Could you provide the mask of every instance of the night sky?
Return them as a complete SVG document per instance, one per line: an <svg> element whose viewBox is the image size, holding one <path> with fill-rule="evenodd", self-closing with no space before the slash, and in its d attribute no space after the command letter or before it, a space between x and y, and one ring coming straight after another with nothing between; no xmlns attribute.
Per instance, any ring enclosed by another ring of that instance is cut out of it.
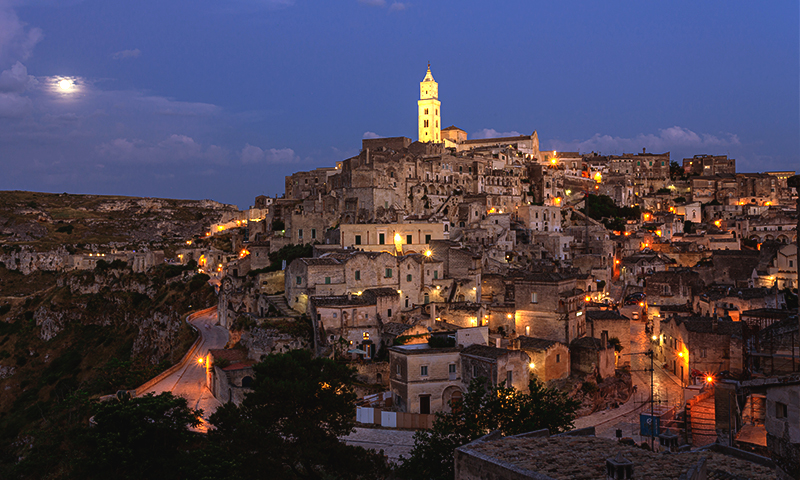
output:
<svg viewBox="0 0 800 480"><path fill-rule="evenodd" d="M75 0L0 0L0 189L206 199L249 207L256 195L283 194L285 174L325 166L358 153L362 137L416 135L416 101L428 61L439 86L443 126L457 125L472 138L538 132L541 148L611 154L671 151L673 160L704 153L736 157L738 171L800 170L800 7L797 0L649 2L627 1L470 1L316 0L141 0L134 2Z"/></svg>

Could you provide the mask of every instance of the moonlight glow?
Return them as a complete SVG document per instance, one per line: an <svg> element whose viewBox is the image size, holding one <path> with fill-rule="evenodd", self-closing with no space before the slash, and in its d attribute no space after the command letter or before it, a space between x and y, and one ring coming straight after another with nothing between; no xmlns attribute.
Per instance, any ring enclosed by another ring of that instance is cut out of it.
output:
<svg viewBox="0 0 800 480"><path fill-rule="evenodd" d="M74 82L73 84L72 80L66 79L64 79L58 82L58 84L59 88L63 91L71 91L74 86Z"/></svg>

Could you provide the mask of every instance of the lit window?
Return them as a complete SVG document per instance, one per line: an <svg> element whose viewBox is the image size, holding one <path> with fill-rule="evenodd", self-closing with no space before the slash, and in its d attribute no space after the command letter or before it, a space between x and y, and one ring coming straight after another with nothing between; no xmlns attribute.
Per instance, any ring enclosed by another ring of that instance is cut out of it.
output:
<svg viewBox="0 0 800 480"><path fill-rule="evenodd" d="M370 336L371 335L367 332L363 332L362 338L364 339L362 340L369 340Z"/></svg>

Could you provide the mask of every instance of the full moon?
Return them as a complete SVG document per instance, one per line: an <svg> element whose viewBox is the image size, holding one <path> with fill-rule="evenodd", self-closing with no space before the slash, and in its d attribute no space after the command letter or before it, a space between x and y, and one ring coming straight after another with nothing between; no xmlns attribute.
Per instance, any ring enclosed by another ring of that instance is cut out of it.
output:
<svg viewBox="0 0 800 480"><path fill-rule="evenodd" d="M68 91L72 89L74 84L71 80L67 79L64 79L58 82L58 84L59 88L64 91Z"/></svg>

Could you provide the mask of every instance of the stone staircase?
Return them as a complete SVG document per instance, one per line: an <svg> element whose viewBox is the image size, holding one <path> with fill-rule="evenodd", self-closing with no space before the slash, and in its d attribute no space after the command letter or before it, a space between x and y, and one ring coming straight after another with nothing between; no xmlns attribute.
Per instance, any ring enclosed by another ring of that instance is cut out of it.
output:
<svg viewBox="0 0 800 480"><path fill-rule="evenodd" d="M280 311L282 315L289 317L298 317L301 315L294 310L290 308L284 296L282 295L272 295L267 297L270 304L271 304Z"/></svg>
<svg viewBox="0 0 800 480"><path fill-rule="evenodd" d="M691 435L691 442L693 448L701 447L715 442L717 438L715 423L715 400L713 394L691 405L690 415Z"/></svg>

